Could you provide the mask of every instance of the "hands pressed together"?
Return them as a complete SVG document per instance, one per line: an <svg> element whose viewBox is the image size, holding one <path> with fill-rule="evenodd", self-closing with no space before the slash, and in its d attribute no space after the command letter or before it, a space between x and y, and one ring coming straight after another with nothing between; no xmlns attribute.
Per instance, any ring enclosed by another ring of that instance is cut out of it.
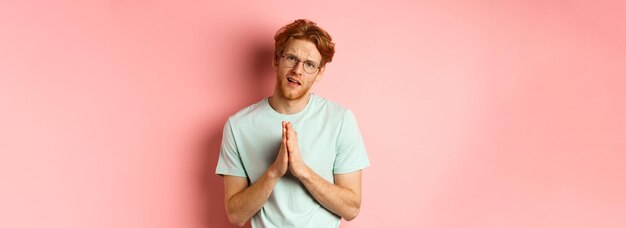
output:
<svg viewBox="0 0 626 228"><path fill-rule="evenodd" d="M286 174L288 169L296 178L300 178L308 174L310 170L308 166L306 165L302 159L298 144L298 135L296 131L295 131L291 122L282 121L282 140L280 148L276 159L269 168L270 174L274 177L280 177Z"/></svg>

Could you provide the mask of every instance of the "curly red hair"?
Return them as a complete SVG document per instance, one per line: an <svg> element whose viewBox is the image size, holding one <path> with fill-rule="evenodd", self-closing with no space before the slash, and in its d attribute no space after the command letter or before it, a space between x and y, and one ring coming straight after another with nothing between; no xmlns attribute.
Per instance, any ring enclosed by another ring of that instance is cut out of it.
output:
<svg viewBox="0 0 626 228"><path fill-rule="evenodd" d="M289 40L294 39L301 39L313 42L316 46L322 57L320 67L324 67L326 63L331 62L335 52L334 46L335 46L330 35L323 29L318 26L314 22L304 19L298 19L278 30L274 38L275 40L274 65L276 65L280 57L283 53L285 47Z"/></svg>

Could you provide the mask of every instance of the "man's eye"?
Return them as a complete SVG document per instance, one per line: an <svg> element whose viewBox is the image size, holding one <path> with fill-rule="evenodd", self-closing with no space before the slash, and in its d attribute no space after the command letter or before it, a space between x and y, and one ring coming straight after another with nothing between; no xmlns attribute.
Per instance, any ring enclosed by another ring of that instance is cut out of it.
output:
<svg viewBox="0 0 626 228"><path fill-rule="evenodd" d="M287 58L290 62L291 61L296 62L297 60L298 59L294 56L288 55Z"/></svg>
<svg viewBox="0 0 626 228"><path fill-rule="evenodd" d="M317 65L315 63L309 62L304 63L306 64L306 67L317 68Z"/></svg>

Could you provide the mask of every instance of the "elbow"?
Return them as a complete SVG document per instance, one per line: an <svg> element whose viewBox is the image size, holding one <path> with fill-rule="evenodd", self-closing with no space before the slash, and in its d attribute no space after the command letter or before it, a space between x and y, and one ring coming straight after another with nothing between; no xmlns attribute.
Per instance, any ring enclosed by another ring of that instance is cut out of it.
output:
<svg viewBox="0 0 626 228"><path fill-rule="evenodd" d="M344 216L343 217L346 221L350 221L356 218L358 215L360 211L360 207L358 206L353 208Z"/></svg>
<svg viewBox="0 0 626 228"><path fill-rule="evenodd" d="M348 208L348 209L343 216L342 216L344 220L349 221L350 221L356 218L360 212L361 202L360 196L359 198L353 201Z"/></svg>
<svg viewBox="0 0 626 228"><path fill-rule="evenodd" d="M239 227L243 227L245 225L245 221L241 222L235 222L231 221L231 224L235 225Z"/></svg>
<svg viewBox="0 0 626 228"><path fill-rule="evenodd" d="M235 209L229 200L225 200L225 207L228 220L230 223L239 227L243 227L246 223L248 218L245 218L239 211Z"/></svg>
<svg viewBox="0 0 626 228"><path fill-rule="evenodd" d="M227 203L226 207L226 211L228 219L230 223L239 227L243 227L247 221L247 218L246 218L236 211L231 209Z"/></svg>
<svg viewBox="0 0 626 228"><path fill-rule="evenodd" d="M243 227L245 225L246 221L245 219L241 219L239 216L232 214L234 213L227 212L228 219L230 223L239 227Z"/></svg>

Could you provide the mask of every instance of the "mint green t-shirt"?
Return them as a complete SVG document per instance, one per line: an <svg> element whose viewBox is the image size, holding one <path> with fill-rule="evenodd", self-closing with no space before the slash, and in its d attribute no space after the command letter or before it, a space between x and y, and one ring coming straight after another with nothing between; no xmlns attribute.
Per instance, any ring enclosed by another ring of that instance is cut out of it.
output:
<svg viewBox="0 0 626 228"><path fill-rule="evenodd" d="M356 120L351 110L311 93L310 98L305 108L296 114L286 115L277 112L269 105L268 97L241 110L229 118L224 127L219 159L216 170L216 174L246 177L250 183L256 182L276 158L280 147L282 135L282 128L281 121L290 121L298 135L299 148L304 162L319 175L328 181L334 183L333 174L343 174L357 171L369 166L369 161ZM316 228L339 227L340 217L330 212L317 202L303 185L288 172L278 181L268 199L258 213L253 216L251 220L252 227L258 228L265 227L269 228L278 227Z"/></svg>

